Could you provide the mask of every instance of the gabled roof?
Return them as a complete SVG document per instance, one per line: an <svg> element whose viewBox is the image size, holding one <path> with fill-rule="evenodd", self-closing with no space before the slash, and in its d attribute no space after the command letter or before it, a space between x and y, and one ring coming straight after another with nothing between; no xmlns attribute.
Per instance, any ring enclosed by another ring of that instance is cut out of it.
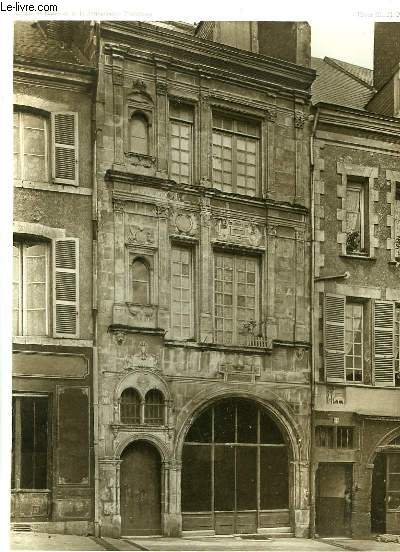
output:
<svg viewBox="0 0 400 552"><path fill-rule="evenodd" d="M336 59L325 57L324 59L316 58L312 58L311 64L312 68L316 70L317 74L316 78L312 86L312 102L315 104L320 102L333 104L360 109L364 109L369 100L371 99L375 92L372 85L373 79L373 71L369 69L361 67Z"/></svg>
<svg viewBox="0 0 400 552"><path fill-rule="evenodd" d="M75 54L73 49L57 39L57 34L54 25L49 25L45 30L41 23L29 21L19 21L14 23L14 56L20 57L26 59L37 60L43 62L47 61L52 62L65 63L84 66L89 64L82 62L82 58Z"/></svg>

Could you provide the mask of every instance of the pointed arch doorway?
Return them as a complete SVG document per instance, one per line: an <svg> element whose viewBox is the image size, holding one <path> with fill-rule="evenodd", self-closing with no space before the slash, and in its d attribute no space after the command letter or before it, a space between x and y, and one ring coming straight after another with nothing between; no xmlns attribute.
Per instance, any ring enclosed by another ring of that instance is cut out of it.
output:
<svg viewBox="0 0 400 552"><path fill-rule="evenodd" d="M121 528L122 535L161 535L161 459L158 450L152 445L144 441L137 441L128 445L121 455L120 484Z"/></svg>

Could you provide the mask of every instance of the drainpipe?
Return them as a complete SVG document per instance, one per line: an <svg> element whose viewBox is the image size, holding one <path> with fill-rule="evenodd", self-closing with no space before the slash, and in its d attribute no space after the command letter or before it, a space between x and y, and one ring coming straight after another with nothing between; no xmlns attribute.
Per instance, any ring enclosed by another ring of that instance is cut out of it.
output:
<svg viewBox="0 0 400 552"><path fill-rule="evenodd" d="M310 537L315 538L315 482L314 469L315 447L314 437L315 429L314 411L315 405L315 349L314 345L315 329L314 315L315 309L315 282L314 278L315 266L315 216L314 183L315 171L314 148L314 141L319 115L319 108L317 107L314 119L313 126L310 138L310 164L311 172L310 176L311 192L311 270L310 279L311 309L310 313L311 319L311 366L310 385L311 389L310 410L311 427L310 444L309 492L310 516Z"/></svg>
<svg viewBox="0 0 400 552"><path fill-rule="evenodd" d="M97 294L97 279L98 235L98 214L97 197L98 193L97 174L97 103L97 95L98 73L96 74L96 85L93 92L92 99L92 161L93 165L92 172L92 261L93 268L92 289L92 309L93 331L93 372L92 376L93 386L93 442L94 464L94 531L96 537L100 536L99 510L99 452L98 448L99 432L99 410L98 369L98 351L97 347L98 337L98 324L97 317L98 313ZM97 51L95 55L98 69L98 52L100 35L99 30L98 23L95 23L96 27L96 45Z"/></svg>

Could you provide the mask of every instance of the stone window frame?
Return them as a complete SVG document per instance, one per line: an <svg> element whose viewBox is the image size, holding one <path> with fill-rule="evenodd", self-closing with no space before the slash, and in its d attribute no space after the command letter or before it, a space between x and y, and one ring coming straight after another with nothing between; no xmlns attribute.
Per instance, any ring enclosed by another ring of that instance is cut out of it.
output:
<svg viewBox="0 0 400 552"><path fill-rule="evenodd" d="M337 242L340 246L342 256L354 258L367 258L371 259L375 257L375 248L379 247L379 240L375 235L375 230L378 226L378 215L375 213L374 204L379 201L379 190L374 189L374 182L378 177L378 167L374 167L337 162L337 174L341 176L340 183L337 184L337 196L341 201L341 208L337 209L337 220L341 222L341 227L337 234ZM366 228L365 234L367 249L367 255L347 253L346 244L347 239L346 226L346 200L347 184L351 177L356 177L361 179L365 179L368 205L366 207L366 213L368 216L368 224L369 228Z"/></svg>
<svg viewBox="0 0 400 552"><path fill-rule="evenodd" d="M126 245L126 257L125 261L126 263L125 272L126 276L125 281L125 302L130 305L138 305L142 306L151 305L155 305L159 302L157 301L158 293L157 279L155 276L155 270L157 265L157 261L155 257L158 251L151 249L150 251L148 248L135 246ZM146 265L149 275L149 281L148 302L143 304L133 301L131 286L131 270L132 264L136 261L141 261Z"/></svg>
<svg viewBox="0 0 400 552"><path fill-rule="evenodd" d="M400 171L386 170L386 182L389 189L386 194L386 200L390 207L390 213L387 217L387 225L390 229L390 236L386 241L386 249L390 251L390 261L388 262L395 263L400 262L400 246L399 249L399 255L396 256L396 238L400 236L400 215L396 225L396 184L400 185ZM399 211L400 213L400 206Z"/></svg>
<svg viewBox="0 0 400 552"><path fill-rule="evenodd" d="M172 94L168 94L167 110L167 118L168 122L167 129L167 151L168 173L170 178L174 181L174 176L172 173L172 123L179 123L190 127L191 131L190 144L190 173L187 184L176 180L178 185L196 185L198 178L198 161L200 153L199 136L200 132L199 115L199 101L189 97L179 96ZM174 108L181 106L192 111L192 120L190 121L174 114Z"/></svg>

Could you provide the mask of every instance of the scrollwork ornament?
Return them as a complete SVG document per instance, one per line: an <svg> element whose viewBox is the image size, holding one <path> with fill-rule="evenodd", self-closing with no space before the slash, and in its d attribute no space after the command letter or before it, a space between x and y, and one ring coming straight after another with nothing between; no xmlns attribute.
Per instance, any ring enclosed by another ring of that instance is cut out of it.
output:
<svg viewBox="0 0 400 552"><path fill-rule="evenodd" d="M295 128L303 128L305 121L305 116L303 112L299 110L296 110L294 114L294 124Z"/></svg>

